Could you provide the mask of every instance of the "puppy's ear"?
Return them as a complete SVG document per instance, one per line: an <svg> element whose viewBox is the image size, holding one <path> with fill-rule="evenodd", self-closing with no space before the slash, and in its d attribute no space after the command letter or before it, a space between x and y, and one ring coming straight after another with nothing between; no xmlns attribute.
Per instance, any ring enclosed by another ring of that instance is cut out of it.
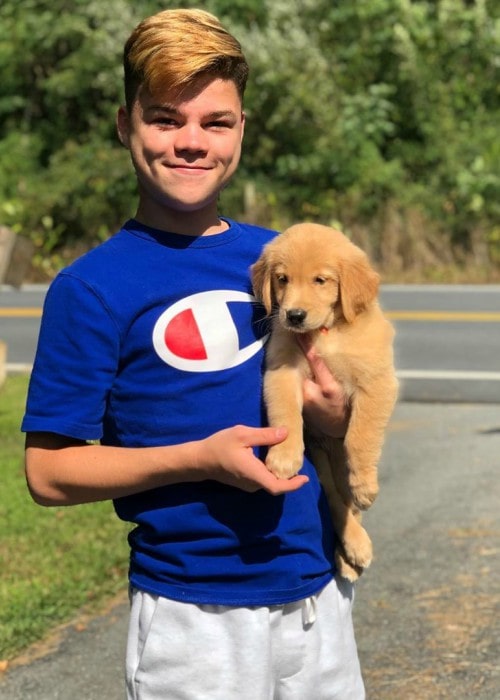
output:
<svg viewBox="0 0 500 700"><path fill-rule="evenodd" d="M264 305L267 315L271 314L272 306L272 296L271 273L269 255L265 250L255 264L251 268L252 283L255 297L259 301Z"/></svg>
<svg viewBox="0 0 500 700"><path fill-rule="evenodd" d="M340 297L343 313L345 318L348 323L352 322L358 314L362 312L377 296L380 282L380 276L372 268L365 253L358 248L354 257L342 260L340 267Z"/></svg>

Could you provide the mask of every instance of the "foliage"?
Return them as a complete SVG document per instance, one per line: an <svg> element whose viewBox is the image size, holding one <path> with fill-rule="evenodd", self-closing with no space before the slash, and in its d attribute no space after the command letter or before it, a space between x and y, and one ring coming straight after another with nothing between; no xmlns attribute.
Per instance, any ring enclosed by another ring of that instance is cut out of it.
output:
<svg viewBox="0 0 500 700"><path fill-rule="evenodd" d="M183 6L201 6L217 14L241 41L253 69L244 105L247 113L246 145L239 174L221 200L226 213L279 226L303 218L338 223L368 248L382 266L405 268L434 261L480 263L489 268L499 265L500 172L500 142L497 135L500 111L500 7L492 0L337 0L185 0ZM127 154L118 144L114 132L114 113L121 99L121 53L124 40L138 20L154 11L178 5L172 1L90 0L2 0L0 16L0 221L36 240L39 261L50 272L64 262L60 252L78 241L87 248L110 234L134 209L135 185Z"/></svg>
<svg viewBox="0 0 500 700"><path fill-rule="evenodd" d="M491 239L500 215L499 143L497 132L500 113L500 16L493 3L450 0L432 3L403 0L368 0L329 2L279 0L270 5L266 28L253 28L245 35L247 51L257 72L250 94L250 128L247 133L247 159L243 161L250 178L254 172L264 178L263 190L278 191L290 217L311 216L340 222L345 226L366 224L379 257L383 253L380 239L386 232L376 228L386 207L400 209L403 220L417 208L430 223L420 233L424 235L432 228L440 240L433 245L446 249L457 244L463 254L473 246L479 228ZM398 232L402 248L409 226L403 225Z"/></svg>
<svg viewBox="0 0 500 700"><path fill-rule="evenodd" d="M10 659L31 643L45 636L55 625L71 618L84 606L89 609L95 609L112 595L126 589L126 573L128 562L126 533L129 528L114 515L110 503L101 503L77 507L45 509L35 505L31 500L27 490L23 470L23 437L19 430L26 395L27 375L8 376L6 383L0 389L0 471L2 479L2 488L0 492L0 518L2 522L2 537L0 547L0 660Z"/></svg>

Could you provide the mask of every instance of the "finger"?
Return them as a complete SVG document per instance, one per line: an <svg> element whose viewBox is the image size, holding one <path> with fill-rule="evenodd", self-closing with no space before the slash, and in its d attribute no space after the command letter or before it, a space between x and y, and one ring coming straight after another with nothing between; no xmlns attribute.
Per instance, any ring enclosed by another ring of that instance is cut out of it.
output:
<svg viewBox="0 0 500 700"><path fill-rule="evenodd" d="M247 447L271 445L277 444L285 440L288 435L288 430L285 426L277 427L253 428L241 426L242 433L241 438Z"/></svg>
<svg viewBox="0 0 500 700"><path fill-rule="evenodd" d="M347 401L344 388L333 375L329 375L329 380L322 383L319 381L313 381L309 379L305 379L303 383L303 396L304 404L321 402L322 398L339 405L344 405ZM325 374L324 380L327 380Z"/></svg>
<svg viewBox="0 0 500 700"><path fill-rule="evenodd" d="M336 379L322 358L317 352L312 342L312 340L309 334L302 334L297 337L297 339L308 361L314 377L317 383L321 385L322 388L325 388L332 384L332 382L336 383Z"/></svg>
<svg viewBox="0 0 500 700"><path fill-rule="evenodd" d="M310 479L304 475L297 475L288 479L279 479L270 473L269 474L271 478L267 480L267 484L262 486L266 491L273 495L280 495L298 490L300 488L306 484Z"/></svg>
<svg viewBox="0 0 500 700"><path fill-rule="evenodd" d="M309 333L305 333L301 334L297 334L296 337L298 343L307 358L309 353L313 350L312 338Z"/></svg>
<svg viewBox="0 0 500 700"><path fill-rule="evenodd" d="M314 381L308 378L305 378L303 384L303 400L305 405L311 401L315 402L319 401L324 394L318 384Z"/></svg>
<svg viewBox="0 0 500 700"><path fill-rule="evenodd" d="M337 381L332 373L322 358L318 355L313 348L309 354L308 360L317 384L318 384L323 388L331 387L333 383L337 385Z"/></svg>

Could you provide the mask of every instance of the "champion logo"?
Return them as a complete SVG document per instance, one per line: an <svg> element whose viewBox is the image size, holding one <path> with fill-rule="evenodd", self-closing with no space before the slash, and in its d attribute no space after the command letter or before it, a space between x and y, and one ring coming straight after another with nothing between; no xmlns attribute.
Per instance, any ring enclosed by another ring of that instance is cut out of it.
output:
<svg viewBox="0 0 500 700"><path fill-rule="evenodd" d="M249 311L250 316L255 299L251 294L230 290L216 290L195 294L178 301L161 314L154 327L152 339L155 351L164 362L175 368L189 372L207 372L228 369L244 363L259 351L266 341L266 337L255 340L244 347L240 347L240 334L237 325L229 307L230 302L239 302L245 304Z"/></svg>

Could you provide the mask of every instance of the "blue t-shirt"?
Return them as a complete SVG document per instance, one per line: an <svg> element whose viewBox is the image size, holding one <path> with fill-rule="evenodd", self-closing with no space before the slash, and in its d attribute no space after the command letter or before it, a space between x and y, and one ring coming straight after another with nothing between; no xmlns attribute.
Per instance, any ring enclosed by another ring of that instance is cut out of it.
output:
<svg viewBox="0 0 500 700"><path fill-rule="evenodd" d="M85 440L101 440L102 444L129 447L172 445L203 438L235 424L266 425L261 383L267 325L262 309L252 296L249 269L275 232L229 220L226 232L206 237L190 237L151 229L131 219L117 234L61 272L48 290L22 430L45 431ZM333 576L333 533L327 505L312 464L306 458L303 469L311 480L296 492L276 497L261 491L250 494L211 480L171 485L115 500L117 516L136 525L129 537L131 549L130 580L135 587L173 599L203 604L244 605L272 605L300 599L318 592Z"/></svg>

